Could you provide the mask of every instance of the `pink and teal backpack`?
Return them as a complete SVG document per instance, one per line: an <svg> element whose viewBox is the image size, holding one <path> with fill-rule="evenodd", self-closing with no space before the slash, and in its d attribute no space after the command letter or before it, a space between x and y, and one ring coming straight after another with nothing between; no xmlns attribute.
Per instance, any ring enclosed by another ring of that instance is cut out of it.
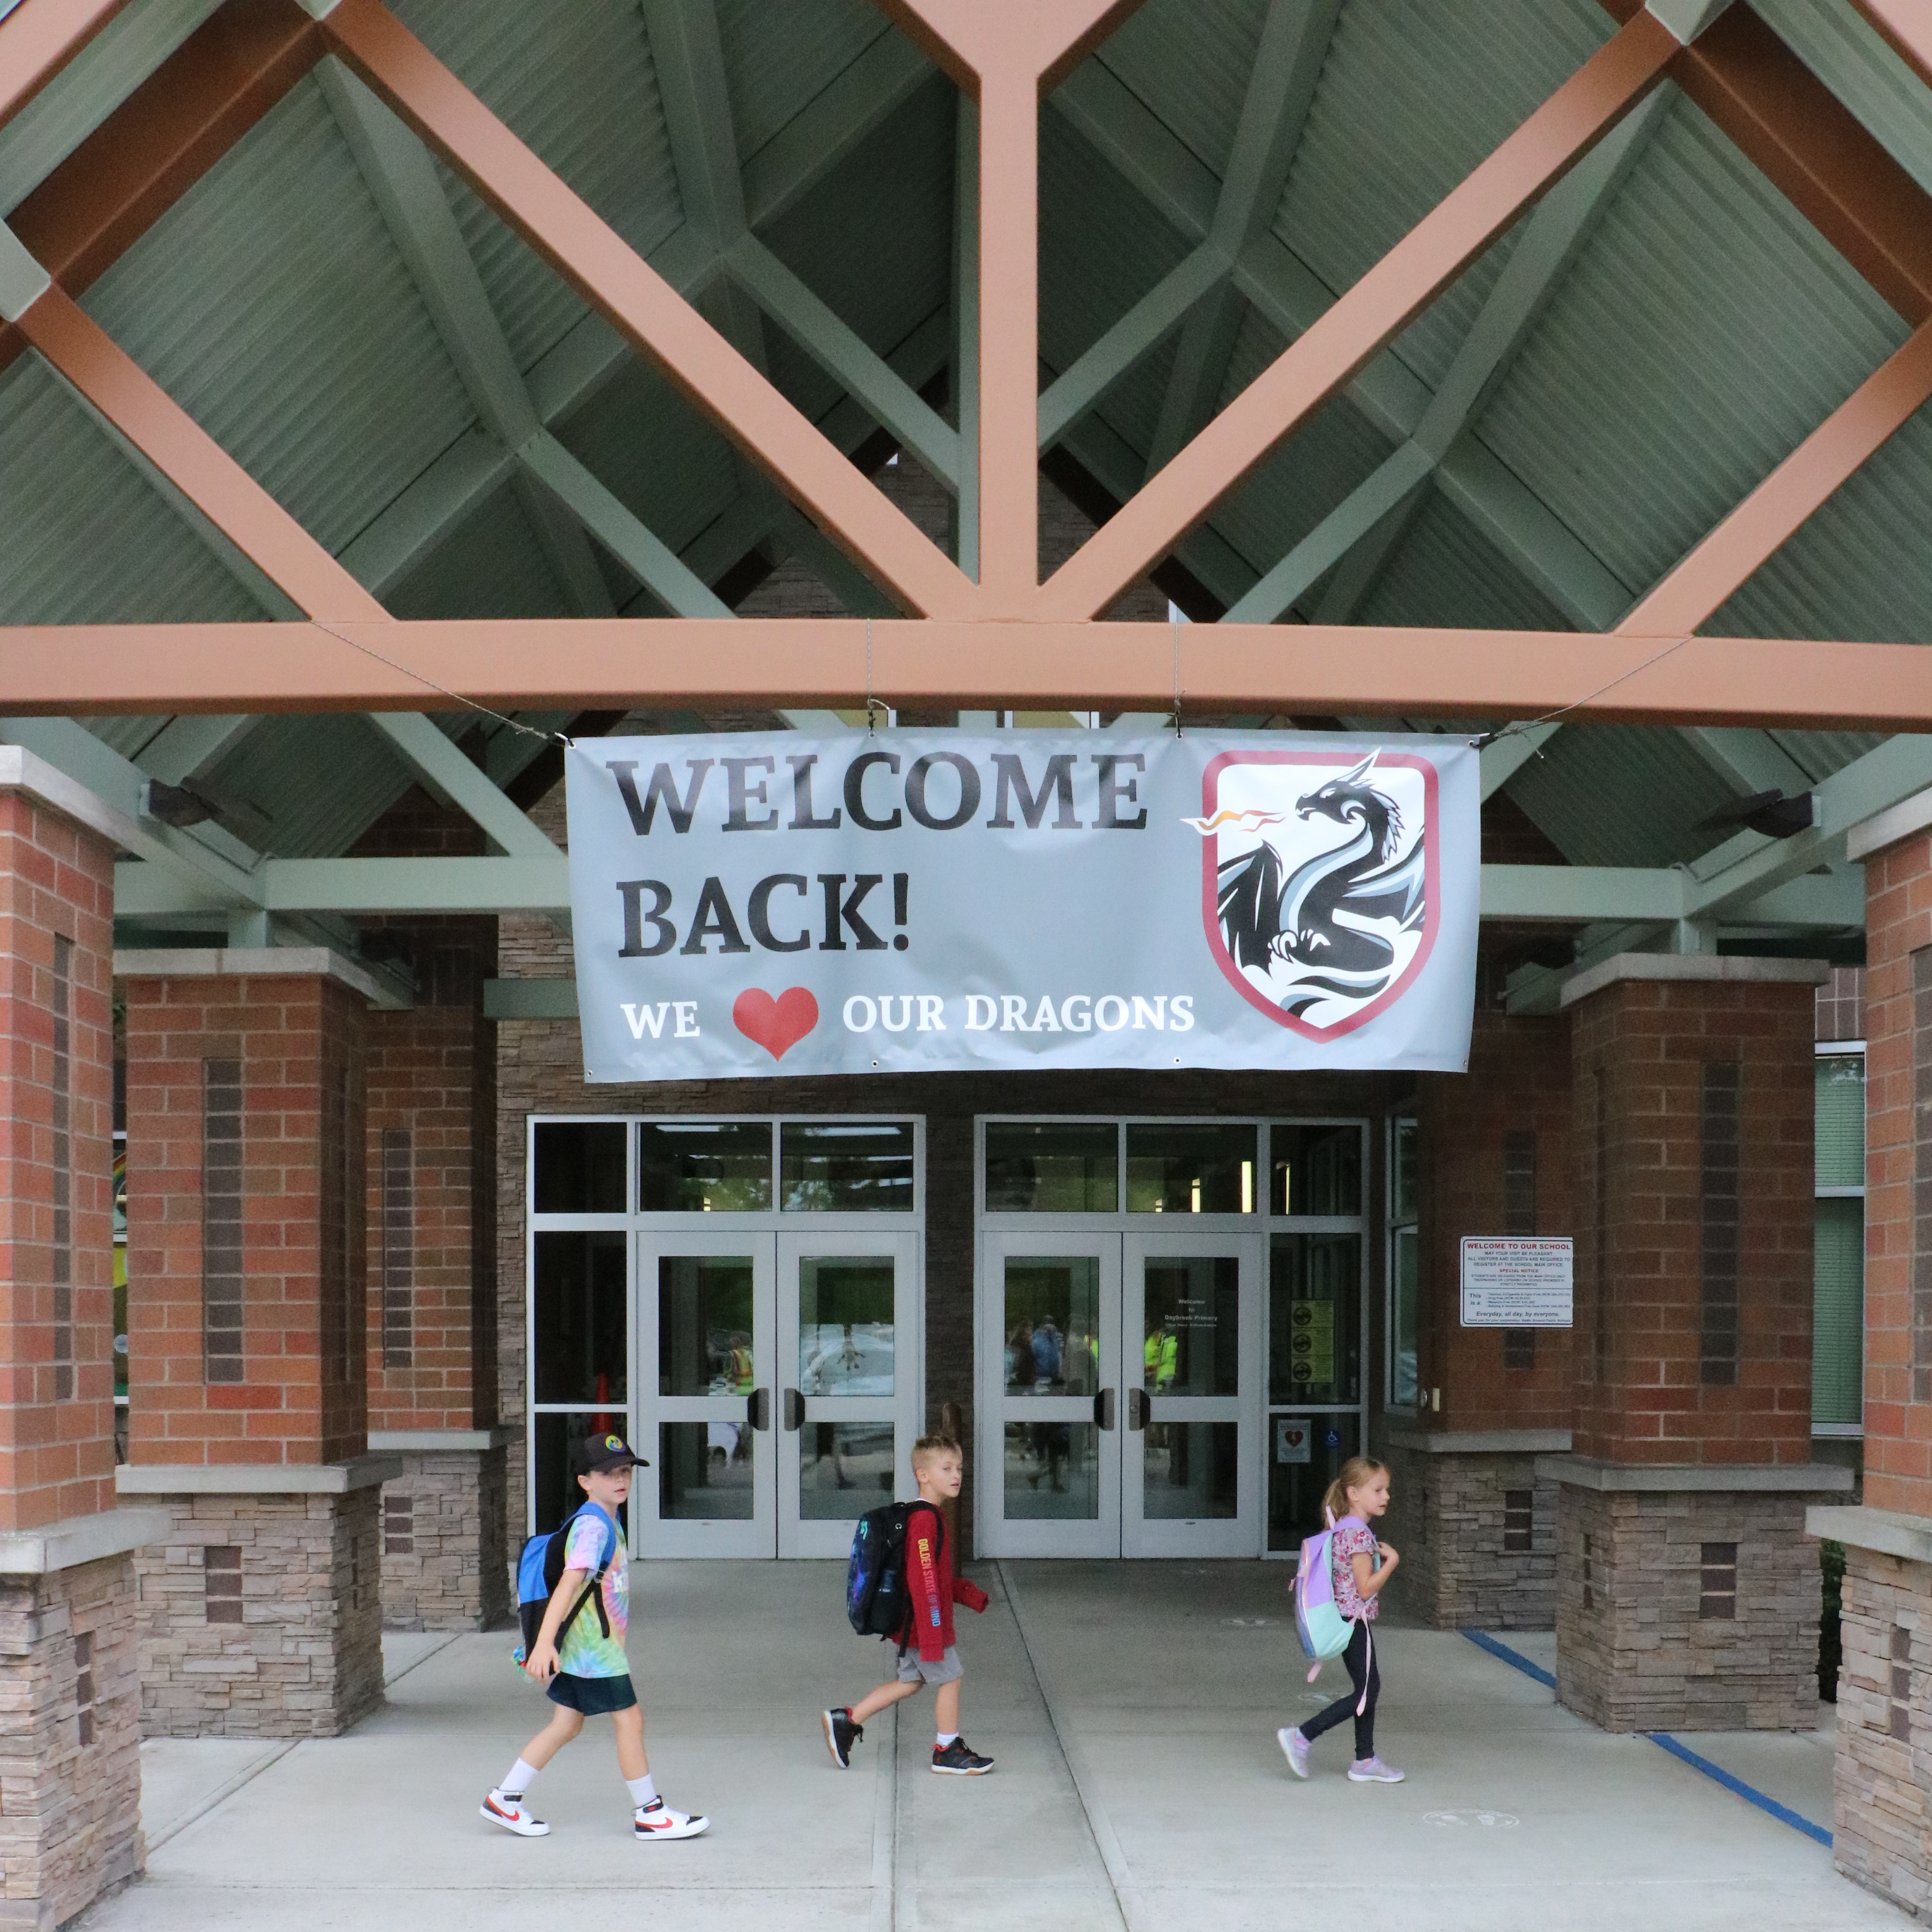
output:
<svg viewBox="0 0 1932 1932"><path fill-rule="evenodd" d="M1344 1616L1335 1598L1334 1540L1337 1531L1344 1527L1367 1528L1364 1519L1350 1514L1336 1520L1324 1505L1324 1530L1303 1541L1294 1588L1295 1621L1304 1653L1314 1660L1306 1680L1313 1684L1324 1662L1342 1653L1352 1639L1355 1621Z"/></svg>

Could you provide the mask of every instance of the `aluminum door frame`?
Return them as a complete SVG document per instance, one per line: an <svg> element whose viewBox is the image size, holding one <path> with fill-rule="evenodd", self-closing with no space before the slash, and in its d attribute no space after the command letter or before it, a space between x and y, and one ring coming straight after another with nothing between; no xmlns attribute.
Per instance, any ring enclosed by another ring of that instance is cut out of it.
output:
<svg viewBox="0 0 1932 1932"><path fill-rule="evenodd" d="M1116 1557L1120 1554L1120 1435L1124 1406L1120 1300L1122 1234L1114 1229L1072 1228L1050 1225L981 1233L977 1259L977 1361L974 1470L976 1548L988 1556ZM1091 1258L1100 1263L1099 1398L1085 1396L1009 1397L1005 1388L1004 1263L1012 1256ZM1100 1488L1096 1516L1090 1520L1010 1520L1004 1514L1004 1426L1010 1421L1096 1424L1100 1399L1112 1396L1112 1423L1101 1420L1097 1462Z"/></svg>
<svg viewBox="0 0 1932 1932"><path fill-rule="evenodd" d="M1120 1462L1120 1552L1124 1557L1216 1558L1258 1556L1263 1538L1260 1442L1266 1392L1266 1364L1262 1358L1267 1231L1265 1223L1252 1229L1130 1232L1124 1236L1120 1277L1123 1389L1118 1453ZM1232 1254L1238 1266L1238 1393L1233 1396L1149 1396L1144 1416L1148 1421L1232 1421L1237 1424L1237 1514L1232 1518L1148 1520L1142 1512L1144 1467L1141 1432L1134 1423L1126 1391L1144 1387L1144 1357L1137 1339L1144 1334L1144 1263L1150 1258L1211 1258Z"/></svg>
<svg viewBox="0 0 1932 1932"><path fill-rule="evenodd" d="M640 1227L634 1233L632 1312L633 1412L640 1424L632 1445L653 1465L635 1478L630 1511L632 1553L638 1556L770 1558L778 1553L778 1462L775 1414L776 1235L749 1230L716 1234ZM658 1304L656 1264L661 1258L681 1256L750 1256L753 1262L753 1396L665 1396L658 1393ZM754 1406L761 1408L764 1426L754 1432L752 1518L665 1519L660 1514L662 1473L660 1424L681 1422L752 1424Z"/></svg>
<svg viewBox="0 0 1932 1932"><path fill-rule="evenodd" d="M863 1498L864 1509L916 1495L909 1459L926 1411L922 1232L866 1229L784 1231L776 1235L776 1346L772 1427L777 1444L777 1554L782 1557L844 1558L850 1555L858 1511L850 1519L805 1519L800 1511L802 1427L811 1423L891 1421L894 1432L894 1486L891 1492ZM816 1397L800 1390L799 1261L808 1256L867 1256L887 1255L894 1259L894 1391L890 1396Z"/></svg>

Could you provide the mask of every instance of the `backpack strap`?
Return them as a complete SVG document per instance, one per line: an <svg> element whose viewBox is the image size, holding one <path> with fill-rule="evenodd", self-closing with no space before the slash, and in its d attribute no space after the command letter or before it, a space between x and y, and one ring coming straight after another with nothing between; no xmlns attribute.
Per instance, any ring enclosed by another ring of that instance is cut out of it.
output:
<svg viewBox="0 0 1932 1932"><path fill-rule="evenodd" d="M563 1534L578 1517L587 1512L593 1512L604 1524L604 1534L598 1564L579 1598L558 1626L554 1641L560 1651L568 1631L586 1605L594 1599L602 1636L608 1640L611 1634L601 1586L617 1551L616 1527L613 1519L598 1505L587 1502L567 1520L556 1534Z"/></svg>

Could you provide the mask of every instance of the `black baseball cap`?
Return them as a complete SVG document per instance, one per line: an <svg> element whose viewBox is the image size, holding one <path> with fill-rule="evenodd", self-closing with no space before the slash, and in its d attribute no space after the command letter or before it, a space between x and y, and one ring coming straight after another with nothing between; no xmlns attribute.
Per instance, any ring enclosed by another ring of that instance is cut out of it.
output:
<svg viewBox="0 0 1932 1932"><path fill-rule="evenodd" d="M613 1432L586 1436L577 1443L574 1459L576 1473L581 1474L629 1466L650 1466L646 1460L634 1454L622 1437Z"/></svg>

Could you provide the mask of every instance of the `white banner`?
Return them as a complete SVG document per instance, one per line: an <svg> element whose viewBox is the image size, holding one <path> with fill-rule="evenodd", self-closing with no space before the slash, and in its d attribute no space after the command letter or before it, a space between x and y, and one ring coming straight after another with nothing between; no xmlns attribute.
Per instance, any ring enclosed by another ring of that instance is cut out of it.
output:
<svg viewBox="0 0 1932 1932"><path fill-rule="evenodd" d="M1480 883L1478 758L1460 739L1197 733L1142 738L1028 732L991 740L937 730L808 739L792 733L583 741L566 754L572 916L586 1079L605 1082L975 1067L1465 1068L1472 1009Z"/></svg>

